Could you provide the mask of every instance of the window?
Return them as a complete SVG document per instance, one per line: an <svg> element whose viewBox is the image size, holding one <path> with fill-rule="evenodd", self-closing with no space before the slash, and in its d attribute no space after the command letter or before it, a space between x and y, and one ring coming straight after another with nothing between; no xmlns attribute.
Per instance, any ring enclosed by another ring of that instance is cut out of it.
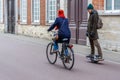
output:
<svg viewBox="0 0 120 80"><path fill-rule="evenodd" d="M39 23L40 21L40 0L32 0L32 22L35 23Z"/></svg>
<svg viewBox="0 0 120 80"><path fill-rule="evenodd" d="M120 10L120 0L106 0L106 10L111 11L116 11Z"/></svg>
<svg viewBox="0 0 120 80"><path fill-rule="evenodd" d="M22 23L26 23L27 21L27 0L21 0L20 7L20 19Z"/></svg>
<svg viewBox="0 0 120 80"><path fill-rule="evenodd" d="M0 21L2 24L3 20L3 0L0 0Z"/></svg>
<svg viewBox="0 0 120 80"><path fill-rule="evenodd" d="M120 0L114 0L114 9L116 10L120 10Z"/></svg>
<svg viewBox="0 0 120 80"><path fill-rule="evenodd" d="M50 23L54 22L55 18L56 18L56 14L57 8L56 9L57 5L56 7L57 3L57 0L47 0L47 19L48 23Z"/></svg>
<svg viewBox="0 0 120 80"><path fill-rule="evenodd" d="M106 0L106 10L112 10L112 0Z"/></svg>

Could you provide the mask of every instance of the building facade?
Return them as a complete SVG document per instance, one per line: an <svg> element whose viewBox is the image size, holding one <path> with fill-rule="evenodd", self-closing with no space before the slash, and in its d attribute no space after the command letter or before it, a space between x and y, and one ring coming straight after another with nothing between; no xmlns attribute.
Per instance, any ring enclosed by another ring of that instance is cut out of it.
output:
<svg viewBox="0 0 120 80"><path fill-rule="evenodd" d="M60 9L60 8L65 10L65 14L67 15L67 0L66 1L62 0L0 0L1 4L0 2L0 31L3 32L19 34L27 35L31 36L40 37L47 36L47 32L46 31L48 27L45 26L50 26L54 21L57 15L57 10ZM60 4L61 3L63 4Z"/></svg>
<svg viewBox="0 0 120 80"><path fill-rule="evenodd" d="M43 38L49 38L50 36L46 31L49 26L53 23L57 15L57 10L59 9L63 9L65 12L65 16L69 18L70 26L70 27L72 34L71 42L74 43L86 45L86 43L89 43L85 35L86 31L87 21L88 17L87 10L86 8L89 3L92 3L94 6L97 11L98 9L99 14L103 21L104 25L104 27L103 28L99 30L100 42L103 48L114 50L119 50L120 42L120 31L119 33L120 27L119 28L120 22L120 0L0 0L0 31L3 32L19 34L26 35Z"/></svg>
<svg viewBox="0 0 120 80"><path fill-rule="evenodd" d="M1 24L0 25L0 30L4 32L11 33L27 35L37 37L46 37L46 38L50 37L46 30L54 21L57 16L57 10L59 9L63 9L65 12L65 16L69 18L70 22L70 28L73 34L72 33L72 37L71 42L76 43L82 44L86 44L86 40L85 33L86 29L87 15L87 9L86 11L87 4L87 0L0 0L0 8L1 12L0 17Z"/></svg>
<svg viewBox="0 0 120 80"><path fill-rule="evenodd" d="M88 4L91 3L93 4L95 8L99 13L99 14L103 21L104 25L102 29L100 30L99 31L100 40L101 44L103 47L103 48L115 51L120 51L120 41L119 43L120 39L120 3L119 5L120 1L120 0L88 0Z"/></svg>

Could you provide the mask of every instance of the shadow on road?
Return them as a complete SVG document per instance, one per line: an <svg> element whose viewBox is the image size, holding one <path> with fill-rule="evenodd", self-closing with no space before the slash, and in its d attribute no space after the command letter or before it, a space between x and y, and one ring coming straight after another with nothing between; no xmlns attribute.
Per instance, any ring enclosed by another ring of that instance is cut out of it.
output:
<svg viewBox="0 0 120 80"><path fill-rule="evenodd" d="M106 65L102 62L94 63L90 61L85 61L88 63L96 65Z"/></svg>

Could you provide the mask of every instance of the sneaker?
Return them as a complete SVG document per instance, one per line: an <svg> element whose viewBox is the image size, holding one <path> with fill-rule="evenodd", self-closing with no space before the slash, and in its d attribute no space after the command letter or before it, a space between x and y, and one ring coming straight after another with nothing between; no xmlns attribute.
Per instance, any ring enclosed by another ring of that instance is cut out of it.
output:
<svg viewBox="0 0 120 80"><path fill-rule="evenodd" d="M68 58L66 58L65 61L65 63L70 63Z"/></svg>
<svg viewBox="0 0 120 80"><path fill-rule="evenodd" d="M71 62L72 60L71 56L67 56L67 57Z"/></svg>
<svg viewBox="0 0 120 80"><path fill-rule="evenodd" d="M94 55L93 54L89 54L89 55L85 57L90 58L94 57Z"/></svg>
<svg viewBox="0 0 120 80"><path fill-rule="evenodd" d="M96 55L97 59L101 61L105 60L99 55Z"/></svg>

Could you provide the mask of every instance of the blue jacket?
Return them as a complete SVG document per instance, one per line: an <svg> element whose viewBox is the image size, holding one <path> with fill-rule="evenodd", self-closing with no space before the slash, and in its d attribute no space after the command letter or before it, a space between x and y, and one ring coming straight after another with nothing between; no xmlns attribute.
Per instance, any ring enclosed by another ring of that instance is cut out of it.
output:
<svg viewBox="0 0 120 80"><path fill-rule="evenodd" d="M58 17L58 19L57 17L55 21L48 30L49 31L50 31L55 28L56 25L58 28L58 36L61 38L71 38L71 33L69 27L68 19L66 18L62 18Z"/></svg>

